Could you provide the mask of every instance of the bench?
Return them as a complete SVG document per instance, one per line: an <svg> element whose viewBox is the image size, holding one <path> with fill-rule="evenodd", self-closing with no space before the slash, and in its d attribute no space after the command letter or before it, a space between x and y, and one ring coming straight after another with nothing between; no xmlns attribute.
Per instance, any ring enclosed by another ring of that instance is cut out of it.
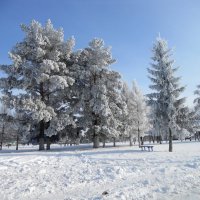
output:
<svg viewBox="0 0 200 200"><path fill-rule="evenodd" d="M153 147L155 146L146 145L142 145L138 148L141 148L142 151L148 149L149 152L150 150L153 151Z"/></svg>
<svg viewBox="0 0 200 200"><path fill-rule="evenodd" d="M185 137L185 141L188 140L190 140L191 142L192 138L191 136L187 136L189 137Z"/></svg>
<svg viewBox="0 0 200 200"><path fill-rule="evenodd" d="M7 144L5 145L9 148L11 145L12 144Z"/></svg>

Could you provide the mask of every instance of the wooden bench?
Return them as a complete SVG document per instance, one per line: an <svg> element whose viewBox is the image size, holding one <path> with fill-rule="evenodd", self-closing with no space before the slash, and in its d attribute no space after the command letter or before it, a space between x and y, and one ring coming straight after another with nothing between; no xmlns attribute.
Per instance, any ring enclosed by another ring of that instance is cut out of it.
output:
<svg viewBox="0 0 200 200"><path fill-rule="evenodd" d="M150 150L153 151L153 147L155 146L147 145L142 145L138 148L141 148L142 152L144 149L144 152L147 148L149 152Z"/></svg>

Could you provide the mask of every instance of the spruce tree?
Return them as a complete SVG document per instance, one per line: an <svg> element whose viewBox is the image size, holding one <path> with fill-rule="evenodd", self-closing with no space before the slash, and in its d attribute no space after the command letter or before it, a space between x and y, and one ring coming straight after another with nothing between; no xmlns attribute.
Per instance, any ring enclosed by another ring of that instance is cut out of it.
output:
<svg viewBox="0 0 200 200"><path fill-rule="evenodd" d="M169 137L169 151L172 152L172 146L173 132L176 131L177 125L177 120L178 110L183 107L183 104L186 98L180 98L180 94L184 91L184 87L180 87L179 84L180 77L176 77L175 74L178 68L174 67L174 60L171 58L172 52L168 47L167 42L159 37L156 41L153 47L153 58L152 56L153 63L151 64L151 68L147 68L150 75L149 77L152 83L149 87L156 92L148 94L149 102L153 109L155 113L155 117L157 118L157 122L161 131L162 136Z"/></svg>

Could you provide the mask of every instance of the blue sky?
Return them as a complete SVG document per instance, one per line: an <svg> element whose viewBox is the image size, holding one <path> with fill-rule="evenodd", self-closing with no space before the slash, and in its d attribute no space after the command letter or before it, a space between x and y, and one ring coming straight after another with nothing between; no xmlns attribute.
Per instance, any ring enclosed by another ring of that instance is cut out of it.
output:
<svg viewBox="0 0 200 200"><path fill-rule="evenodd" d="M70 0L0 0L0 64L10 63L8 56L8 52L17 42L21 41L24 35L19 26L22 23L29 24L32 19L35 19L43 24L50 18L56 28L63 27L66 39L73 35L76 39L76 47L77 49L86 47L89 41L95 37L103 38L106 44L112 47L113 57L117 59L117 63L113 65L113 68L121 73L124 79L130 84L132 80L136 80L145 94L150 91L148 88L150 82L147 77L148 74L146 69L150 64L152 55L151 50L158 33L169 42L169 46L174 49L174 57L176 61L176 65L180 67L177 75L182 76L181 85L188 85L183 95L187 97L187 102L191 107L194 97L193 92L196 88L196 84L200 84L200 14L200 0Z"/></svg>

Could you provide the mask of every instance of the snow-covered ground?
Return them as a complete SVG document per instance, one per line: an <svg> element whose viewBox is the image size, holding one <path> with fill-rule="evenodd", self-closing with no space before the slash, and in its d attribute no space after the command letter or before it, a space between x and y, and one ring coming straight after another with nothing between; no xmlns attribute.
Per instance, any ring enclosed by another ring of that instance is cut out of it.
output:
<svg viewBox="0 0 200 200"><path fill-rule="evenodd" d="M0 154L0 200L35 200L39 199L46 200L71 200L86 199L95 200L106 199L113 200L117 199L124 200L149 200L153 199L158 200L200 200L200 142L188 142L180 143L178 142L174 144L174 153L168 153L168 144L154 145L154 152L146 152L142 151L136 146L131 147L123 145L116 147L93 149L87 145L82 145L78 147L64 147L54 146L52 151L42 152L36 151L36 147L21 147L18 153L11 150L3 150Z"/></svg>

